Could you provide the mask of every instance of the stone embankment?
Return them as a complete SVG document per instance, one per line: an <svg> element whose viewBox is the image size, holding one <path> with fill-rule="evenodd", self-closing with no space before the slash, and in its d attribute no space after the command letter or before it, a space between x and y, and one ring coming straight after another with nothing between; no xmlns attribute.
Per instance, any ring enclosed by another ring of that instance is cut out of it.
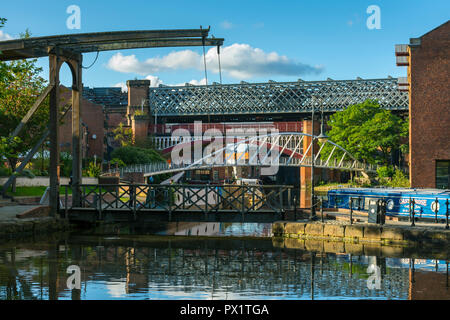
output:
<svg viewBox="0 0 450 320"><path fill-rule="evenodd" d="M45 206L10 206L6 207L0 208L0 241L15 239L22 239L37 236L50 234L56 232L69 230L70 226L68 221L66 220L48 216L49 211L49 207Z"/></svg>
<svg viewBox="0 0 450 320"><path fill-rule="evenodd" d="M352 242L393 244L414 244L419 243L450 244L450 230L447 230L442 227L426 227L389 224L391 225L363 224L346 224L333 221L323 223L317 222L291 222L281 221L273 223L272 230L274 236L279 236L291 238L312 239Z"/></svg>
<svg viewBox="0 0 450 320"><path fill-rule="evenodd" d="M372 256L401 258L406 257L415 258L441 259L446 260L450 259L450 230L446 230L442 226L433 228L427 227L412 227L404 225L386 225L382 226L373 224L340 224L331 221L327 223L313 222L292 222L280 221L273 224L272 228L273 236L272 240L274 247L283 248L289 250L302 250L318 252Z"/></svg>

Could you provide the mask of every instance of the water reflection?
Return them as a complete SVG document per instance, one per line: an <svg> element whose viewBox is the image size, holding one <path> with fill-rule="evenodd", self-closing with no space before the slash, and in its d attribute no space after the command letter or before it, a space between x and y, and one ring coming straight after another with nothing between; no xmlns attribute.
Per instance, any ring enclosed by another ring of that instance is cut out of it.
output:
<svg viewBox="0 0 450 320"><path fill-rule="evenodd" d="M168 223L160 223L156 224L135 226L131 232L133 234L149 234L166 235L189 236L234 236L238 237L242 236L263 237L271 237L272 233L272 223L229 223L207 222L203 223L189 222L170 222Z"/></svg>
<svg viewBox="0 0 450 320"><path fill-rule="evenodd" d="M273 247L270 239L260 239L256 241L229 239L203 239L149 236L136 238L106 237L90 237L77 235L54 243L37 243L26 245L3 246L0 250L0 299L146 299L356 299L360 298L379 299L449 299L448 280L448 265L445 261L354 256L347 254L318 253L299 250L286 250ZM81 290L69 290L66 286L67 277L66 268L74 264L81 267ZM371 263L381 268L381 289L368 289L367 282L370 275L366 270Z"/></svg>

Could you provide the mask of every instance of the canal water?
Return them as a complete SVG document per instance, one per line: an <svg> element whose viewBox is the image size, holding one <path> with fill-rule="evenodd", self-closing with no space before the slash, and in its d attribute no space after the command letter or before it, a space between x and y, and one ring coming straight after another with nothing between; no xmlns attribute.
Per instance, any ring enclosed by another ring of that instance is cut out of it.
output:
<svg viewBox="0 0 450 320"><path fill-rule="evenodd" d="M172 223L159 226L109 226L99 229L69 234L49 239L30 242L11 242L0 244L0 300L43 299L79 299L84 300L103 299L302 299L450 299L448 264L441 260L402 258L389 258L285 249L276 246L271 239L271 224L181 223ZM68 273L68 269L76 270L69 284L76 288L68 289L68 280L72 273Z"/></svg>

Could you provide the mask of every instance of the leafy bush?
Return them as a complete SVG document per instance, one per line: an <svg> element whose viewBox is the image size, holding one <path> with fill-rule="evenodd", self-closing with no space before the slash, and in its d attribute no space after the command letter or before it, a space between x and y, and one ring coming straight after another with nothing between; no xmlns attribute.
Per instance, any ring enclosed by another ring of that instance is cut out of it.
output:
<svg viewBox="0 0 450 320"><path fill-rule="evenodd" d="M408 188L410 187L410 183L408 177L400 170L395 170L395 172L393 176L391 181L388 184L388 186L393 187L403 187Z"/></svg>
<svg viewBox="0 0 450 320"><path fill-rule="evenodd" d="M393 167L391 166L381 166L383 167L379 167L377 170L378 177L381 179L384 178L392 178L394 175L394 171L395 171Z"/></svg>
<svg viewBox="0 0 450 320"><path fill-rule="evenodd" d="M12 174L12 170L10 168L4 167L0 167L0 176L10 176Z"/></svg>
<svg viewBox="0 0 450 320"><path fill-rule="evenodd" d="M93 162L89 162L88 166L84 171L85 175L89 177L94 177L98 178L100 176L101 172L101 168L100 164L96 164Z"/></svg>
<svg viewBox="0 0 450 320"><path fill-rule="evenodd" d="M114 166L117 164L118 167L122 167L126 166L124 162L121 159L117 158L113 158L110 162L111 165Z"/></svg>
<svg viewBox="0 0 450 320"><path fill-rule="evenodd" d="M71 154L66 152L62 152L60 155L60 172L61 176L68 177L70 177L72 173L72 158Z"/></svg>
<svg viewBox="0 0 450 320"><path fill-rule="evenodd" d="M163 157L160 154L160 153L153 149L149 149L131 146L124 146L126 147L121 147L114 150L111 155L112 159L116 158L121 160L125 165L142 164L148 163L161 162L165 161Z"/></svg>

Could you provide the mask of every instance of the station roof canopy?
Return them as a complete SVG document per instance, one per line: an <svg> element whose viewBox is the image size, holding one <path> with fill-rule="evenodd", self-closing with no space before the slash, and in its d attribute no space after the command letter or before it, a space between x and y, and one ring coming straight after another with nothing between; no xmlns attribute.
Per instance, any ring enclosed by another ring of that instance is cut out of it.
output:
<svg viewBox="0 0 450 320"><path fill-rule="evenodd" d="M208 46L219 46L223 44L224 38L207 38L210 28L206 29L198 29L148 30L110 32L88 33L60 35L41 37L32 37L28 38L4 41L0 41L0 61L44 57L58 50L59 54L70 57L70 56L84 53L115 50L144 48L161 47Z"/></svg>

